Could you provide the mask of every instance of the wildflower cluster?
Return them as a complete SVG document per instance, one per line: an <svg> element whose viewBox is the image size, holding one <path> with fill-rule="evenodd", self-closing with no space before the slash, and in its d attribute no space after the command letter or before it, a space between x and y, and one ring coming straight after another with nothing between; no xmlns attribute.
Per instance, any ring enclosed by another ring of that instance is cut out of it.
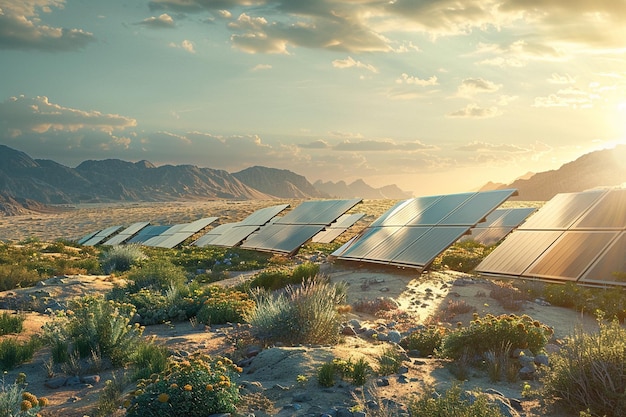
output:
<svg viewBox="0 0 626 417"><path fill-rule="evenodd" d="M151 417L177 415L193 417L201 417L212 414L233 412L238 398L238 388L233 379L237 373L242 371L230 359L218 357L214 358L204 355L195 355L185 360L170 363L166 370L138 383L137 388L126 402L128 417L146 416Z"/></svg>
<svg viewBox="0 0 626 417"><path fill-rule="evenodd" d="M217 286L210 286L205 290L206 298L197 315L198 321L207 324L217 324L241 322L244 320L244 316L252 311L255 307L255 303L246 293Z"/></svg>

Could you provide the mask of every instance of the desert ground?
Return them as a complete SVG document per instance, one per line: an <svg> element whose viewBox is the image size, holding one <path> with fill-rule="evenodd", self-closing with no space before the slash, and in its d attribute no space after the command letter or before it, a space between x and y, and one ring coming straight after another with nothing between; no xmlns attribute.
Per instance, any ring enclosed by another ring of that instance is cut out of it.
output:
<svg viewBox="0 0 626 417"><path fill-rule="evenodd" d="M345 336L340 344L329 346L272 347L264 349L244 368L239 381L248 398L264 398L263 406L250 404L248 411L257 416L270 415L290 416L317 415L333 406L353 404L353 396L371 395L400 402L433 386L442 389L456 382L443 361L435 357L407 361L408 372L401 378L389 378L389 385L376 387L371 393L367 387L357 388L346 382L321 390L316 381L317 368L333 358L354 359L364 357L374 364L389 342L368 339L360 336ZM346 314L345 320L357 319L364 327L388 326L392 322L399 331L422 323L447 321L451 327L460 322L466 324L472 319L472 312L449 317L444 315L450 302L463 302L472 306L472 311L482 315L489 313L496 315L510 313L488 296L493 282L476 276L450 271L419 273L413 270L345 262L323 262L321 269L335 282L345 282L348 286L348 303L383 297L393 298L398 304L403 316L379 317L353 311ZM38 214L0 218L0 240L15 241L34 237L47 241L58 239L76 239L90 232L114 225L150 220L154 224L172 224L192 221L202 217L218 216L221 223L237 221L259 208L281 203L274 201L213 201L200 203L147 203L67 207L55 214ZM42 411L43 416L83 416L91 414L106 380L111 378L112 370L100 372L101 379L99 383L51 389L43 385L48 377L44 364L48 355L44 348L31 362L20 366L6 375L7 381L22 371L28 375L28 390L38 396L46 396L51 404ZM238 326L198 326L191 322L148 326L144 334L166 345L173 354L203 352L213 355L236 355L235 348ZM580 328L592 329L596 324L593 318L562 308L529 301L515 314L526 314L554 328L554 344ZM104 293L115 285L115 278L107 276L69 276L59 279L50 278L44 286L46 293L60 301L86 294ZM494 388L509 398L521 399L522 381L492 383L484 376L474 375L464 384L465 388ZM368 215L345 236L345 240L375 219L392 205L393 201L367 201L355 208L354 212L364 212ZM21 338L38 331L49 318L46 314L28 313L27 331ZM40 287L0 292L0 301L9 297L36 297ZM525 417L548 415L535 401L522 401ZM244 274L232 280L248 279L252 274ZM550 410L551 416L565 416ZM293 208L299 202L290 200Z"/></svg>

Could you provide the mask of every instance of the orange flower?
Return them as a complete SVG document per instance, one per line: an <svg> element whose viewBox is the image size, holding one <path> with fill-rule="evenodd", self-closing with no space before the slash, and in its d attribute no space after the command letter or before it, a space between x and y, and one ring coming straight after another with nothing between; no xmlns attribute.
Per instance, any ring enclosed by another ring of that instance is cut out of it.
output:
<svg viewBox="0 0 626 417"><path fill-rule="evenodd" d="M193 388L191 384L187 384L184 386L184 390L187 391L192 391Z"/></svg>
<svg viewBox="0 0 626 417"><path fill-rule="evenodd" d="M167 393L161 393L157 398L159 402L164 403L168 402L170 397Z"/></svg>
<svg viewBox="0 0 626 417"><path fill-rule="evenodd" d="M206 391L213 391L213 385L209 384L207 384L206 387Z"/></svg>

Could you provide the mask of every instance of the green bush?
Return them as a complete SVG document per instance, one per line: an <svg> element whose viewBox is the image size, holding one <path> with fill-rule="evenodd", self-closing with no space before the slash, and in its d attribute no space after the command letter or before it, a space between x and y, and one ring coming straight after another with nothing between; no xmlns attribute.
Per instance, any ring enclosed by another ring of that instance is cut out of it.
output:
<svg viewBox="0 0 626 417"><path fill-rule="evenodd" d="M120 272L124 272L130 270L132 266L137 264L140 260L147 259L142 250L140 245L136 244L130 244L126 245L119 245L113 246L107 251L102 253L101 258L101 268L107 275L115 271Z"/></svg>
<svg viewBox="0 0 626 417"><path fill-rule="evenodd" d="M435 354L441 347L444 337L447 333L447 329L440 326L430 325L432 326L424 327L412 332L400 341L400 345L407 350L419 352L420 356L425 357Z"/></svg>
<svg viewBox="0 0 626 417"><path fill-rule="evenodd" d="M131 292L125 288L117 288L110 291L106 296L107 299L114 300L119 302L132 304L135 308L138 316L136 316L137 322L143 325L149 325L163 323L169 321L185 321L196 314L201 305L200 300L192 297L182 295L186 290L184 287L180 289L172 287L167 291L156 290L151 288L141 289L135 292Z"/></svg>
<svg viewBox="0 0 626 417"><path fill-rule="evenodd" d="M133 366L135 371L132 376L132 380L147 379L150 375L163 372L166 368L168 363L168 349L164 346L151 343L141 343L132 358Z"/></svg>
<svg viewBox="0 0 626 417"><path fill-rule="evenodd" d="M208 415L220 413L233 413L239 397L238 388L233 379L237 372L241 372L241 368L236 367L228 358L212 358L205 356L192 356L186 360L170 364L166 370L148 380L140 381L128 408L126 417L167 417L171 416L204 417Z"/></svg>
<svg viewBox="0 0 626 417"><path fill-rule="evenodd" d="M31 287L40 280L40 276L35 270L27 270L24 266L12 265L0 265L0 291L5 291L17 288Z"/></svg>
<svg viewBox="0 0 626 417"><path fill-rule="evenodd" d="M66 311L44 325L44 337L52 346L58 340L67 342L71 350L79 353L81 357L85 357L93 352L98 352L105 357L110 358L114 365L122 365L128 363L138 348L143 330L138 324L130 325L130 321L136 312L132 305L120 303L95 296L86 296L80 299L71 301Z"/></svg>
<svg viewBox="0 0 626 417"><path fill-rule="evenodd" d="M318 383L323 387L333 387L335 380L335 367L333 362L327 362L322 365L318 371Z"/></svg>
<svg viewBox="0 0 626 417"><path fill-rule="evenodd" d="M571 338L567 339L561 349L550 357L551 366L543 380L545 394L555 398L559 406L566 410L576 413L582 410L589 410L591 415L612 417L626 415L626 329L622 328L618 321L602 322L599 318L599 331L594 333L586 333L578 330Z"/></svg>
<svg viewBox="0 0 626 417"><path fill-rule="evenodd" d="M18 314L14 315L9 313L5 311L0 316L0 335L4 335L14 333L21 333L23 329L23 325L25 318L23 315Z"/></svg>
<svg viewBox="0 0 626 417"><path fill-rule="evenodd" d="M0 387L0 417L32 417L39 416L38 412L48 404L48 399L44 397L38 398L31 393L24 390L24 383L16 381L14 384L3 384Z"/></svg>
<svg viewBox="0 0 626 417"><path fill-rule="evenodd" d="M319 265L310 262L306 262L297 266L291 270L287 268L273 268L265 270L256 275L250 282L245 284L249 288L261 288L272 291L280 289L290 285L296 285L306 280L309 280L315 277L319 272Z"/></svg>
<svg viewBox="0 0 626 417"><path fill-rule="evenodd" d="M289 344L310 343L336 343L339 338L340 315L337 310L337 306L346 300L346 286L338 284L332 285L319 276L296 286L287 286L284 292L275 297L263 291L258 291L253 294L257 306L245 317L251 326L251 334L258 339L270 342L281 342Z"/></svg>
<svg viewBox="0 0 626 417"><path fill-rule="evenodd" d="M198 322L209 325L213 324L236 323L243 322L245 317L255 308L255 302L245 293L213 285L208 287L205 291L205 299L197 315Z"/></svg>
<svg viewBox="0 0 626 417"><path fill-rule="evenodd" d="M467 273L473 271L476 266L484 259L488 251L487 247L479 243L472 240L466 240L461 242L457 242L445 251L438 257L434 260L432 268L437 269L449 269Z"/></svg>
<svg viewBox="0 0 626 417"><path fill-rule="evenodd" d="M409 403L409 414L413 416L442 417L500 417L504 416L497 405L489 402L488 398L482 393L474 393L462 392L460 385L455 385L439 396L434 390L425 394L419 398L413 398Z"/></svg>
<svg viewBox="0 0 626 417"><path fill-rule="evenodd" d="M390 375L394 374L398 372L402 364L402 355L398 349L393 347L388 347L377 357L378 365L378 369L377 371L378 375Z"/></svg>
<svg viewBox="0 0 626 417"><path fill-rule="evenodd" d="M42 346L42 342L38 336L33 336L26 342L19 342L18 340L11 338L5 338L0 341L0 366L2 370L10 370L23 363L31 360L36 350Z"/></svg>
<svg viewBox="0 0 626 417"><path fill-rule="evenodd" d="M187 279L185 272L182 268L177 266L166 260L157 259L149 261L139 267L134 268L128 273L127 277L130 282L129 287L130 292L135 292L142 288L166 291L172 287L179 288L185 284Z"/></svg>
<svg viewBox="0 0 626 417"><path fill-rule="evenodd" d="M518 316L513 314L496 316L489 314L482 318L474 313L474 320L466 327L460 327L446 335L443 341L442 352L444 356L457 359L466 354L470 356L482 357L487 352L509 345L512 350L519 348L528 349L536 354L542 351L552 334L552 329L526 315Z"/></svg>

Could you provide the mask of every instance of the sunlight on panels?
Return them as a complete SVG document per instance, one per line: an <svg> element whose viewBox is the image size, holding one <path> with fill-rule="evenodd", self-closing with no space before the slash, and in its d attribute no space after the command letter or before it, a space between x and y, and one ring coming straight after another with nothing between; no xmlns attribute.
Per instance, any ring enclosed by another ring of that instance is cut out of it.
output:
<svg viewBox="0 0 626 417"><path fill-rule="evenodd" d="M365 216L363 213L357 213L355 214L345 214L341 216L334 222L324 230L315 235L312 239L312 242L319 243L332 243L337 238Z"/></svg>
<svg viewBox="0 0 626 417"><path fill-rule="evenodd" d="M619 285L626 285L626 245L624 241L624 230L626 230L626 189L616 189L594 190L577 193L558 194L527 220L521 227L514 231L490 254L477 266L476 271L482 274L496 276L506 276L527 279L549 280L560 282L574 281L592 285L610 284Z"/></svg>
<svg viewBox="0 0 626 417"><path fill-rule="evenodd" d="M129 226L125 229L120 232L102 244L105 245L117 245L122 244L133 237L135 235L141 230L145 227L149 225L149 222L138 222Z"/></svg>
<svg viewBox="0 0 626 417"><path fill-rule="evenodd" d="M112 226L108 228L102 230L98 232L92 237L87 240L82 244L85 246L94 246L99 244L110 237L115 233L122 228L121 224L116 226Z"/></svg>

